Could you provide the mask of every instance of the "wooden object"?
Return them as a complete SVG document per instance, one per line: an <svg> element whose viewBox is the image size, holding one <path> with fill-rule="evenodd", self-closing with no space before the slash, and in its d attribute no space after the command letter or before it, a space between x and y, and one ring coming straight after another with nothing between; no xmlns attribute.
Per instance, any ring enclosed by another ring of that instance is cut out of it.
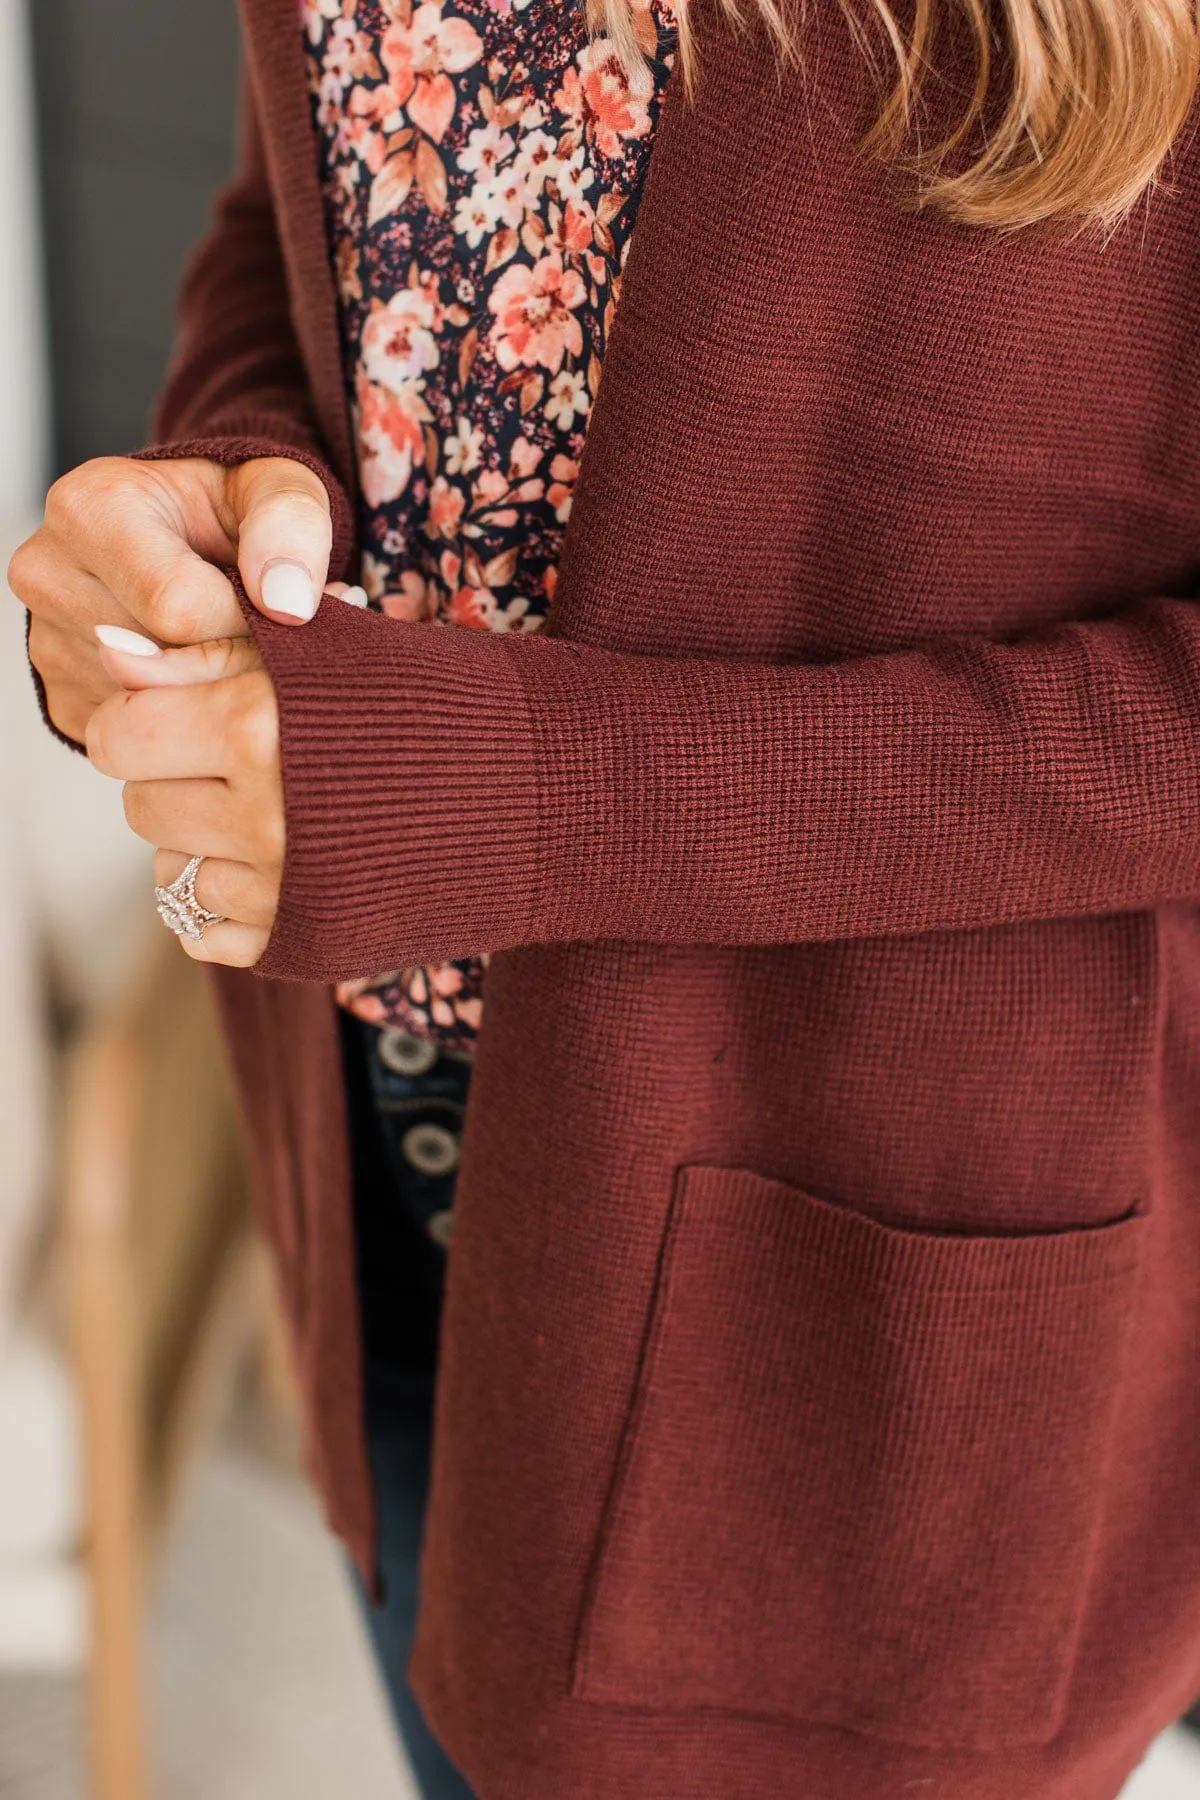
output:
<svg viewBox="0 0 1200 1800"><path fill-rule="evenodd" d="M66 1090L63 1226L71 1339L84 1417L88 1516L87 1552L93 1627L90 1684L92 1800L150 1800L143 1624L148 1565L189 1462L265 1330L261 1265L250 1222L232 1106L201 972L166 938L155 944L143 979L117 1014L87 1030L69 1057Z"/></svg>

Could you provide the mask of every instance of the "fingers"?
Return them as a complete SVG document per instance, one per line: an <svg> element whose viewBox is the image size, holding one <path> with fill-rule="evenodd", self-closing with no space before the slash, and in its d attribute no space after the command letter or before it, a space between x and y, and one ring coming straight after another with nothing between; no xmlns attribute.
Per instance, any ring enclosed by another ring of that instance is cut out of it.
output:
<svg viewBox="0 0 1200 1800"><path fill-rule="evenodd" d="M238 529L238 567L250 599L259 610L280 621L292 624L307 622L315 612L325 585L333 536L328 494L318 477L303 464L289 458L265 458L246 463L229 475L228 492Z"/></svg>
<svg viewBox="0 0 1200 1800"><path fill-rule="evenodd" d="M264 669L252 668L248 672L191 685L169 684L117 692L96 709L87 725L86 742L89 759L100 772L127 782L157 782L209 778L250 781L276 766L278 755L278 717L273 687ZM159 658L142 658L144 672L158 665ZM169 665L174 653L165 651L160 659ZM172 841L159 835L159 844Z"/></svg>
<svg viewBox="0 0 1200 1800"><path fill-rule="evenodd" d="M258 961L267 945L277 902L277 892L269 881L246 863L214 856L205 856L195 882L196 899L203 908L218 914L223 922L206 927L200 939L179 938L182 948L193 960L235 967L251 967ZM155 858L155 883L166 886L176 879L191 858L180 852L159 850Z"/></svg>
<svg viewBox="0 0 1200 1800"><path fill-rule="evenodd" d="M266 948L270 933L267 929L229 922L207 927L200 939L181 937L179 941L185 953L194 961L233 967L249 968L258 962Z"/></svg>
<svg viewBox="0 0 1200 1800"><path fill-rule="evenodd" d="M122 627L103 624L93 628L100 645L100 664L119 684L127 689L208 684L227 677L247 673L263 666L258 651L251 638L228 638L209 640L199 644L165 649L149 638Z"/></svg>
<svg viewBox="0 0 1200 1800"><path fill-rule="evenodd" d="M80 633L75 620L92 612L118 620L129 616L96 578L71 564L44 526L17 549L9 565L8 580L12 593L29 610L29 656L43 683L49 719L63 734L77 742L81 742L94 707L113 690L113 679L100 663L97 646L89 633Z"/></svg>
<svg viewBox="0 0 1200 1800"><path fill-rule="evenodd" d="M196 878L196 897L201 906L229 921L261 929L269 929L274 916L277 897L272 884L262 872L246 863L206 855ZM158 850L154 862L155 883L166 887L178 878L190 859L181 852Z"/></svg>
<svg viewBox="0 0 1200 1800"><path fill-rule="evenodd" d="M265 613L294 623L313 614L327 573L332 528L328 498L320 479L291 457L256 459L229 470L202 457L142 462L120 457L94 459L57 480L47 497L45 523L13 556L9 584L32 615L31 656L44 684L49 718L67 737L83 742L96 707L111 694L113 680L137 689L216 682L249 666L228 645L211 648L211 641L246 638L245 621L232 585L222 570L238 559L253 600ZM199 660L171 665L135 652L147 646L111 643L103 659L92 630L99 624L133 631L159 646L208 645Z"/></svg>
<svg viewBox="0 0 1200 1800"><path fill-rule="evenodd" d="M46 501L47 543L62 579L82 570L118 601L132 624L166 643L187 643L208 638L245 635L245 624L231 584L214 563L230 563L236 551L224 521L226 471L203 459L140 463L127 458L103 458L78 466L53 485ZM94 623L113 619L113 612L95 607L72 610L75 621L86 634Z"/></svg>
<svg viewBox="0 0 1200 1800"><path fill-rule="evenodd" d="M127 625L135 622L107 587L73 558L69 548L44 524L15 550L7 569L8 586L36 620L63 626L77 626L80 619L104 618Z"/></svg>
<svg viewBox="0 0 1200 1800"><path fill-rule="evenodd" d="M250 967L263 953L278 902L286 833L278 749L278 716L273 686L251 643L237 639L183 648L162 648L124 632L108 630L103 656L113 670L144 685L120 689L97 709L87 728L89 758L104 772L123 780L125 816L132 830L157 848L156 871L160 885L170 885L194 855L204 857L196 887L200 905L221 915L223 923L206 929L202 940L182 939L186 952L198 960Z"/></svg>
<svg viewBox="0 0 1200 1800"><path fill-rule="evenodd" d="M83 743L89 721L97 706L115 691L115 682L102 665L94 645L86 643L74 630L35 616L30 621L28 649L31 661L43 680L49 717L58 730L76 742Z"/></svg>
<svg viewBox="0 0 1200 1800"><path fill-rule="evenodd" d="M102 623L93 627L99 646L99 660L104 670L126 689L203 684L263 667L261 655L251 637L214 639L199 644L164 648L152 639L125 626ZM330 583L324 592L359 608L369 604L364 589L344 583ZM111 683L105 682L103 692L111 692Z"/></svg>
<svg viewBox="0 0 1200 1800"><path fill-rule="evenodd" d="M129 781L124 788L125 817L131 829L148 843L174 851L184 862L197 853L237 862L272 864L274 859L263 851L259 828L252 814L232 804L230 787L220 780L174 780Z"/></svg>

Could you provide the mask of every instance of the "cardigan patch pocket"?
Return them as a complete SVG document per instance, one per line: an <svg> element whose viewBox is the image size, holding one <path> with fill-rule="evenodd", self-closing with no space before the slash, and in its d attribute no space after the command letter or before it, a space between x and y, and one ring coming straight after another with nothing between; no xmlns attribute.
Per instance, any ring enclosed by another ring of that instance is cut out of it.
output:
<svg viewBox="0 0 1200 1800"><path fill-rule="evenodd" d="M1136 1211L1102 1227L1033 1235L967 1236L897 1229L750 1172L689 1167L678 1177L642 1369L619 1458L575 1652L573 1694L584 1701L663 1711L706 1708L824 1724L907 1745L989 1751L1050 1741L1062 1726L1105 1494L1106 1469L1148 1215Z"/></svg>

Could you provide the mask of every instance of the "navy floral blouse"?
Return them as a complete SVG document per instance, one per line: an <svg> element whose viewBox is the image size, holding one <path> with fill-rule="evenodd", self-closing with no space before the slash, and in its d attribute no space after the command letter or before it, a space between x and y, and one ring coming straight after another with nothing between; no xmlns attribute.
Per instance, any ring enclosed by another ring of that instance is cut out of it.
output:
<svg viewBox="0 0 1200 1800"><path fill-rule="evenodd" d="M363 582L370 604L399 619L498 631L537 631L554 592L557 561L675 42L667 0L633 0L635 27L648 61L643 78L631 81L606 40L591 38L569 0L301 0L312 102L321 145L324 199L339 292L345 372L355 417L362 493ZM340 1002L371 1023L396 1024L458 1050L470 1050L482 1013L483 963L387 971L341 985Z"/></svg>

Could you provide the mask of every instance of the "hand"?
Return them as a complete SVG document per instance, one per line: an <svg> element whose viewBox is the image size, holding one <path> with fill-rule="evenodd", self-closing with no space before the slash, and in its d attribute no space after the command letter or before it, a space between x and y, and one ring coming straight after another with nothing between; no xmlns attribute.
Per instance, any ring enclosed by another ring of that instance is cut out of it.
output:
<svg viewBox="0 0 1200 1800"><path fill-rule="evenodd" d="M47 497L44 524L15 553L8 571L9 584L31 614L29 654L46 687L49 717L63 734L82 744L92 712L118 685L99 657L93 626L101 622L147 632L163 644L178 645L244 636L246 627L232 588L220 569L236 564L251 600L265 615L293 625L312 617L324 588L331 545L329 496L317 475L293 458L260 458L229 468L201 458L144 462L106 457L82 465L57 481Z"/></svg>
<svg viewBox="0 0 1200 1800"><path fill-rule="evenodd" d="M278 904L285 838L277 705L273 685L250 638L229 638L160 651L150 644L140 653L100 646L98 658L117 690L92 712L86 731L88 757L99 771L124 781L125 816L134 832L158 847L154 877L161 886L173 882L194 855L205 857L196 882L198 901L225 921L207 928L201 940L179 939L194 960L248 968L266 948Z"/></svg>

